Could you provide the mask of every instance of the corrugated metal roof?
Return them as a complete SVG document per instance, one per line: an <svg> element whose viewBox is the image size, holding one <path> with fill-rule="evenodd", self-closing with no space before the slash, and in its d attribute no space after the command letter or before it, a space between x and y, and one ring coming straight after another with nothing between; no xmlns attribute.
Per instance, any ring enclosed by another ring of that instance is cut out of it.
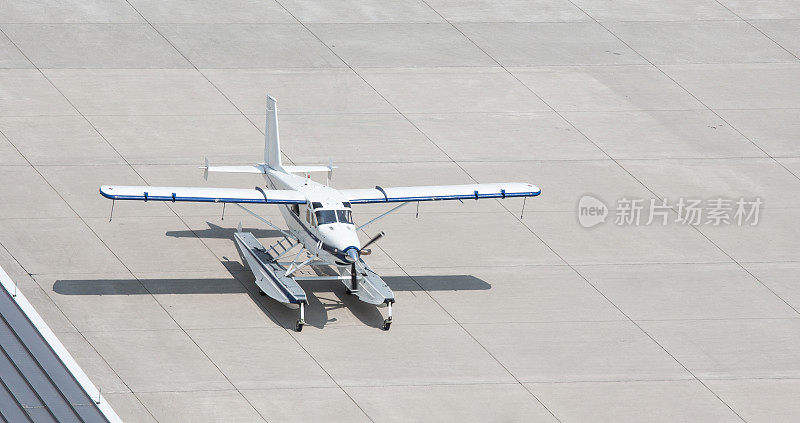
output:
<svg viewBox="0 0 800 423"><path fill-rule="evenodd" d="M16 297L6 289L7 284L3 284L3 289L0 289L0 419L9 422L110 422L97 403L90 396L56 351L64 350L60 344L55 349L25 312L18 302L20 294ZM4 271L0 268L0 275L7 277ZM52 333L47 329L48 335L52 338ZM41 320L37 314L34 320Z"/></svg>

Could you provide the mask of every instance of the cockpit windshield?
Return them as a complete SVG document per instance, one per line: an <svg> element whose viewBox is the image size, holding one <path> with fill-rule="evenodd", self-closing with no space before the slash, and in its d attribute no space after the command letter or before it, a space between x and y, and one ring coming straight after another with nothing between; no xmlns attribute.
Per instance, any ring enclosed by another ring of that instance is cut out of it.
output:
<svg viewBox="0 0 800 423"><path fill-rule="evenodd" d="M351 210L344 209L346 210L336 210L337 217L339 222L342 223L352 224L352 215Z"/></svg>
<svg viewBox="0 0 800 423"><path fill-rule="evenodd" d="M319 210L315 212L317 220L317 225L321 225L335 223L337 222L336 217L336 212L333 210Z"/></svg>
<svg viewBox="0 0 800 423"><path fill-rule="evenodd" d="M340 223L352 224L352 215L351 210L319 210L315 212L317 221L317 225L331 224L337 222L337 218Z"/></svg>

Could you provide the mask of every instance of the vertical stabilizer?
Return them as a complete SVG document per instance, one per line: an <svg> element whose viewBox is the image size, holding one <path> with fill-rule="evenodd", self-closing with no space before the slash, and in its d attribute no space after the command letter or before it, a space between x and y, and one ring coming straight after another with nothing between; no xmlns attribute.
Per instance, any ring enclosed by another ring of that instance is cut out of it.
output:
<svg viewBox="0 0 800 423"><path fill-rule="evenodd" d="M264 162L273 169L278 170L282 169L281 162L281 157L278 125L276 100L268 94L267 100L265 139Z"/></svg>

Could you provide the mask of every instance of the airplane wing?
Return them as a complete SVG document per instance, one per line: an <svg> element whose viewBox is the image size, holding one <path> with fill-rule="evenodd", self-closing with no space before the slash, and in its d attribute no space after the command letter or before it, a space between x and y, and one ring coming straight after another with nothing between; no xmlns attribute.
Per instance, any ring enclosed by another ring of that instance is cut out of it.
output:
<svg viewBox="0 0 800 423"><path fill-rule="evenodd" d="M385 188L378 186L372 189L350 189L338 190L353 204L429 201L444 200L457 200L538 196L541 191L538 187L525 183L489 183L487 184L451 185L429 186L395 187Z"/></svg>
<svg viewBox="0 0 800 423"><path fill-rule="evenodd" d="M128 186L102 185L100 189L100 194L108 199L121 200L163 201L244 203L279 204L306 204L306 198L296 191L288 190L264 190L258 187L254 189L183 187Z"/></svg>

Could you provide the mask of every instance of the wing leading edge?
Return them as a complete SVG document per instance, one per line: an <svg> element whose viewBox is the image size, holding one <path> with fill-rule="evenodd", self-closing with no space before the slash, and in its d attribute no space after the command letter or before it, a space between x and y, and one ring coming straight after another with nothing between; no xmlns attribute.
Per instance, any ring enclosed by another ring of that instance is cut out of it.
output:
<svg viewBox="0 0 800 423"><path fill-rule="evenodd" d="M456 200L537 196L542 192L538 187L525 183L490 183L486 184L451 185L429 186L397 187L389 187L385 188L378 186L372 189L347 189L339 191L352 203L357 204L395 202L433 201L444 200Z"/></svg>
<svg viewBox="0 0 800 423"><path fill-rule="evenodd" d="M102 185L100 189L100 194L108 199L121 200L203 202L244 203L279 204L306 204L306 198L298 192L289 190L264 190L259 188L253 189L218 188L192 187L167 187L145 186L122 186Z"/></svg>

